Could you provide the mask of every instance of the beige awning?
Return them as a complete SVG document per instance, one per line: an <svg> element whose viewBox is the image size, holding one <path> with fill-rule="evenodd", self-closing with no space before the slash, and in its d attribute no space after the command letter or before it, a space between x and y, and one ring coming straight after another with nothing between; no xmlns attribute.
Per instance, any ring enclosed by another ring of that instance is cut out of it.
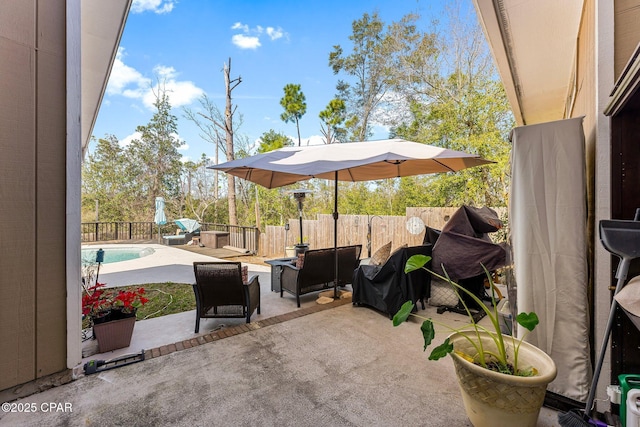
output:
<svg viewBox="0 0 640 427"><path fill-rule="evenodd" d="M557 120L566 118L565 106L573 95L575 84L575 63L578 35L584 0L474 0L475 7L488 40L516 120L519 125L527 125Z"/></svg>
<svg viewBox="0 0 640 427"><path fill-rule="evenodd" d="M87 148L108 81L112 66L115 58L132 0L82 0L82 7L81 38L82 36L81 59L82 110L81 119L83 158Z"/></svg>

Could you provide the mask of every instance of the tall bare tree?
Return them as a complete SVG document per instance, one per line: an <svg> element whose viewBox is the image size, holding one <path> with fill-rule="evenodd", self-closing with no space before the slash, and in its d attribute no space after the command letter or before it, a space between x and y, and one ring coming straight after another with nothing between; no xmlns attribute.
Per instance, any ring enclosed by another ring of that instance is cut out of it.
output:
<svg viewBox="0 0 640 427"><path fill-rule="evenodd" d="M218 108L209 98L206 94L203 94L199 100L200 106L203 111L195 112L189 108L184 107L184 117L192 122L199 128L200 132L199 136L204 140L214 145L214 164L219 164L219 155L221 151L226 156L226 143L225 139L222 135L223 128L217 126L214 122L224 123L224 114ZM219 200L219 170L214 171L213 195L215 200ZM207 119L205 122L201 118Z"/></svg>
<svg viewBox="0 0 640 427"><path fill-rule="evenodd" d="M195 115L191 110L185 109L185 114L186 118L194 122L200 129L203 133L202 137L210 142L214 143L216 147L216 165L218 161L217 155L219 147L225 154L228 162L235 159L234 150L234 115L238 107L233 105L232 98L232 91L242 82L241 75L233 79L230 78L231 68L231 57L228 62L224 64L223 69L225 84L225 107L224 114L221 114L205 95L200 100L201 106L205 109L205 113L199 112L200 115L211 122L214 126L208 126L199 121ZM227 175L228 189L228 196L229 224L234 225L238 225L238 220L236 200L235 178L231 175ZM216 174L214 183L216 193L218 184ZM225 136L223 146L221 136L219 131L223 132Z"/></svg>

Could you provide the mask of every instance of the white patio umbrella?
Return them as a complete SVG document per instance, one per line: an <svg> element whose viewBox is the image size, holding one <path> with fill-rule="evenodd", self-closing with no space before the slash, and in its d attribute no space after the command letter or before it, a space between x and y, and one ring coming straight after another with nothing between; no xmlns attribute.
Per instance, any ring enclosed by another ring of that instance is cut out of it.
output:
<svg viewBox="0 0 640 427"><path fill-rule="evenodd" d="M337 248L338 192L337 181L365 181L407 176L445 172L452 172L493 162L472 154L400 139L382 140L297 147L288 147L208 167L216 169L261 185L267 188L274 188L313 178L330 179L335 180L334 201L334 248ZM337 295L337 277L334 286L334 295ZM336 278L338 260L336 250Z"/></svg>
<svg viewBox="0 0 640 427"><path fill-rule="evenodd" d="M160 242L160 226L166 224L166 217L164 211L165 203L163 197L156 197L155 202L155 210L154 221L157 225L158 231L158 239Z"/></svg>

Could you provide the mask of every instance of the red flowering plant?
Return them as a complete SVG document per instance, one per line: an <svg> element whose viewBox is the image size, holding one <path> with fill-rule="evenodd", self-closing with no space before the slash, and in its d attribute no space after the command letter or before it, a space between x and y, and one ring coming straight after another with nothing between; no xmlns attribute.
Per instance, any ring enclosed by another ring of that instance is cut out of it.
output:
<svg viewBox="0 0 640 427"><path fill-rule="evenodd" d="M120 309L122 313L128 314L133 313L141 306L145 304L149 300L144 296L145 292L145 288L141 287L134 290L124 291L120 290L115 297L113 304L113 309Z"/></svg>
<svg viewBox="0 0 640 427"><path fill-rule="evenodd" d="M137 308L145 304L148 300L144 295L146 290L141 287L134 290L105 290L106 285L101 283L98 283L85 289L82 296L82 312L84 320L94 323L105 322L135 315Z"/></svg>
<svg viewBox="0 0 640 427"><path fill-rule="evenodd" d="M106 284L96 283L96 284L85 289L82 296L82 313L84 317L96 318L109 312L112 306L112 297L110 293L105 291Z"/></svg>

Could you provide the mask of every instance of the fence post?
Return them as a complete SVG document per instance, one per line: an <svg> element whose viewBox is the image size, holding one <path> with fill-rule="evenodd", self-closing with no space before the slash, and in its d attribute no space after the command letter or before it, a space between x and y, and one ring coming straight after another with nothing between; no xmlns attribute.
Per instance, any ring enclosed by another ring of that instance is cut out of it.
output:
<svg viewBox="0 0 640 427"><path fill-rule="evenodd" d="M260 254L259 249L260 234L261 234L259 229L256 226L254 235L255 243L255 251L256 255L258 255Z"/></svg>
<svg viewBox="0 0 640 427"><path fill-rule="evenodd" d="M130 222L129 225L129 235L128 237L130 241L132 238L132 231L133 223Z"/></svg>
<svg viewBox="0 0 640 427"><path fill-rule="evenodd" d="M98 237L99 229L99 224L97 221L95 224L94 241L99 241Z"/></svg>
<svg viewBox="0 0 640 427"><path fill-rule="evenodd" d="M242 235L243 245L240 247L245 248L247 247L246 242L246 228L244 227L242 227Z"/></svg>

